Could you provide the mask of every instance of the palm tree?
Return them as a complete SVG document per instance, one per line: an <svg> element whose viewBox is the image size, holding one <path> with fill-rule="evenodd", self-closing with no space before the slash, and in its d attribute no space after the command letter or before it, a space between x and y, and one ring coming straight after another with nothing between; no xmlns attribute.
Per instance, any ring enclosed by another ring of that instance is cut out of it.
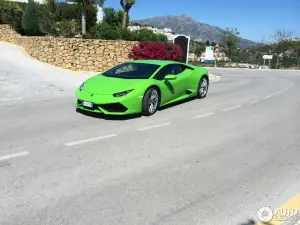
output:
<svg viewBox="0 0 300 225"><path fill-rule="evenodd" d="M124 30L127 26L127 20L129 13L129 11L134 4L135 4L135 0L120 0L120 3L124 11L123 22L122 27Z"/></svg>
<svg viewBox="0 0 300 225"><path fill-rule="evenodd" d="M85 35L86 33L86 20L87 8L88 6L93 4L97 1L102 7L104 3L104 0L74 0L72 1L76 2L81 5L81 10L82 8L81 12L82 18L81 17L82 23L82 35Z"/></svg>

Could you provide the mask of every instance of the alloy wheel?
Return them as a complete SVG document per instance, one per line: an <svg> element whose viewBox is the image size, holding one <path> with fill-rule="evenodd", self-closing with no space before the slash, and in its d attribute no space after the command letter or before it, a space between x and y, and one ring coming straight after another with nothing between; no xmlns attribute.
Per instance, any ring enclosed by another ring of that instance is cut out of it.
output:
<svg viewBox="0 0 300 225"><path fill-rule="evenodd" d="M159 98L158 91L155 89L151 90L151 93L148 100L148 110L150 114L151 112L151 114L155 112L158 106L158 102Z"/></svg>
<svg viewBox="0 0 300 225"><path fill-rule="evenodd" d="M199 95L202 97L206 95L208 88L208 83L206 79L205 78L201 80L199 91Z"/></svg>

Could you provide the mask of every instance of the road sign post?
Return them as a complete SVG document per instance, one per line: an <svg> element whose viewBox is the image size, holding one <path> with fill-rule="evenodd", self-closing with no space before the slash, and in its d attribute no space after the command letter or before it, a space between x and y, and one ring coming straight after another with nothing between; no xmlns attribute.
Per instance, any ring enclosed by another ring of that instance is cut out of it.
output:
<svg viewBox="0 0 300 225"><path fill-rule="evenodd" d="M265 66L265 62L266 58L268 61L269 59L268 68L270 68L270 63L273 57L272 55L263 55L264 62L264 66Z"/></svg>
<svg viewBox="0 0 300 225"><path fill-rule="evenodd" d="M189 36L181 35L176 35L175 37L174 35L173 42L174 44L178 44L181 48L183 52L183 56L181 62L186 63L188 63L189 51L189 46L190 38Z"/></svg>

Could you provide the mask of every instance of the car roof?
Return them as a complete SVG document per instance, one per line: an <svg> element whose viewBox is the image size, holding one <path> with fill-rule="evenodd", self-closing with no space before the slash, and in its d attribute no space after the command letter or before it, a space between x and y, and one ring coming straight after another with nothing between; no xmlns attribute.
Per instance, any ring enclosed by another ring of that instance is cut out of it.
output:
<svg viewBox="0 0 300 225"><path fill-rule="evenodd" d="M181 64L181 63L176 61L162 60L133 60L129 62L139 63L142 63L153 64L162 66L170 64Z"/></svg>

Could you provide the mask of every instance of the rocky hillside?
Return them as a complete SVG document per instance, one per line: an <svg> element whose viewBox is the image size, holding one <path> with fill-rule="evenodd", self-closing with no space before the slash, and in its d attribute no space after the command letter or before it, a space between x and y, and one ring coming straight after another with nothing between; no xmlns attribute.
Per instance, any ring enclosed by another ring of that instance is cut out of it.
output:
<svg viewBox="0 0 300 225"><path fill-rule="evenodd" d="M198 40L204 42L207 40L219 42L221 34L223 30L222 28L216 26L212 26L207 24L201 23L195 20L189 15L184 14L179 16L162 16L139 20L131 21L143 25L150 25L159 28L170 28L174 32L180 34L190 35L193 40ZM243 48L259 46L263 44L249 40L241 38L240 43L240 47Z"/></svg>

